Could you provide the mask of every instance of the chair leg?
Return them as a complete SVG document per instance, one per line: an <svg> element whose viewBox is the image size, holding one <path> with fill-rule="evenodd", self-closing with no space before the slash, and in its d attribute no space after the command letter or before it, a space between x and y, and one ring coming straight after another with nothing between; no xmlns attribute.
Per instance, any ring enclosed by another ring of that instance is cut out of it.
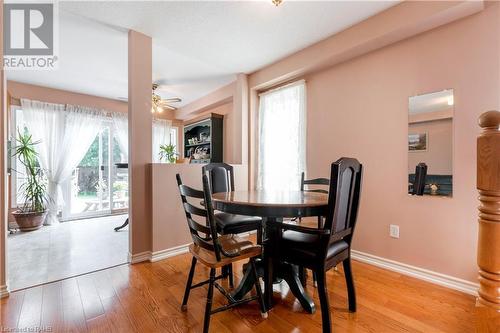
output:
<svg viewBox="0 0 500 333"><path fill-rule="evenodd" d="M197 261L198 260L194 257L193 256L191 266L186 285L186 287L181 308L182 312L187 310L187 304L192 284L195 268Z"/></svg>
<svg viewBox="0 0 500 333"><path fill-rule="evenodd" d="M255 282L255 286L257 294L258 300L261 310L261 315L263 318L267 318L268 316L262 291L260 283L260 280L257 274L257 271L255 263L254 258L251 258L250 261L252 271L254 276Z"/></svg>
<svg viewBox="0 0 500 333"><path fill-rule="evenodd" d="M210 270L209 286L208 287L207 301L205 311L204 320L203 333L208 333L209 329L211 312L213 295L214 284L215 282L215 277L216 269L212 268Z"/></svg>
<svg viewBox="0 0 500 333"><path fill-rule="evenodd" d="M263 237L263 231L261 227L260 226L257 230L257 244L262 245Z"/></svg>
<svg viewBox="0 0 500 333"><path fill-rule="evenodd" d="M228 272L229 284L230 288L234 288L234 283L233 272L233 268L232 264L230 264L227 266Z"/></svg>
<svg viewBox="0 0 500 333"><path fill-rule="evenodd" d="M329 304L328 293L326 283L326 272L323 270L318 270L317 273L318 287L318 291L320 302L321 307L322 323L322 329L323 333L331 333L331 321Z"/></svg>
<svg viewBox="0 0 500 333"><path fill-rule="evenodd" d="M317 280L317 276L315 271L312 271L313 279L313 284L316 289L318 286Z"/></svg>
<svg viewBox="0 0 500 333"><path fill-rule="evenodd" d="M343 261L343 265L346 282L348 294L349 311L354 312L356 312L356 301L355 288L354 284L350 257Z"/></svg>
<svg viewBox="0 0 500 333"><path fill-rule="evenodd" d="M222 266L221 269L221 275L224 277L222 278L226 278L228 276L227 273L227 266Z"/></svg>
<svg viewBox="0 0 500 333"><path fill-rule="evenodd" d="M233 288L234 286L233 279L233 275L232 264L228 264L228 265L222 267L221 269L221 273L223 277L224 278L228 278L230 288Z"/></svg>

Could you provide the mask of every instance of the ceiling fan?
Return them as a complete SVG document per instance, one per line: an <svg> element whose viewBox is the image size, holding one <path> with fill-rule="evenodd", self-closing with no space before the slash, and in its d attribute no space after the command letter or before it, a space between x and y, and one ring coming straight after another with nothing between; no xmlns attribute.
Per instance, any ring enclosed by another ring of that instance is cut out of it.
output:
<svg viewBox="0 0 500 333"><path fill-rule="evenodd" d="M154 113L159 113L163 112L164 109L172 110L174 111L178 109L174 106L170 104L172 103L178 103L182 101L181 98L176 97L174 98L161 99L163 98L154 92L157 90L159 86L157 83L153 83L152 86L152 107L151 112Z"/></svg>

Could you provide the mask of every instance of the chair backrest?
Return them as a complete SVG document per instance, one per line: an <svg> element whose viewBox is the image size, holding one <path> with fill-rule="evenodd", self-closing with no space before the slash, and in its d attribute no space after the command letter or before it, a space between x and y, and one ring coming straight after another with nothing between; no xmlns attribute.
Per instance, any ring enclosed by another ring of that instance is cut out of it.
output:
<svg viewBox="0 0 500 333"><path fill-rule="evenodd" d="M330 182L330 180L326 178L318 178L306 180L305 178L305 174L306 173L302 172L301 177L301 191L315 192L319 193L323 193L327 194L329 190L325 189L322 189L318 188L310 189L306 188L306 186L311 185L320 185L329 186Z"/></svg>
<svg viewBox="0 0 500 333"><path fill-rule="evenodd" d="M427 172L427 166L425 163L421 162L416 166L415 173L415 179L413 185L413 189L412 194L422 196L424 193L426 180Z"/></svg>
<svg viewBox="0 0 500 333"><path fill-rule="evenodd" d="M362 183L362 166L357 159L342 157L331 165L331 177L328 204L328 211L325 223L324 228L330 230L330 238L328 243L343 239L350 244L356 223Z"/></svg>
<svg viewBox="0 0 500 333"><path fill-rule="evenodd" d="M209 185L207 176L203 174L203 191L197 190L183 184L180 175L176 173L176 177L180 193L181 199L185 213L190 233L194 243L195 244L207 250L214 252L217 259L219 262L221 259L221 248L218 240L218 236L214 217L213 208ZM188 198L196 199L194 201L204 200L204 207L198 207L188 202ZM204 225L194 219L192 215L200 217L205 221Z"/></svg>
<svg viewBox="0 0 500 333"><path fill-rule="evenodd" d="M202 174L207 175L212 193L227 192L234 191L234 179L233 168L231 165L224 163L211 163L202 167Z"/></svg>

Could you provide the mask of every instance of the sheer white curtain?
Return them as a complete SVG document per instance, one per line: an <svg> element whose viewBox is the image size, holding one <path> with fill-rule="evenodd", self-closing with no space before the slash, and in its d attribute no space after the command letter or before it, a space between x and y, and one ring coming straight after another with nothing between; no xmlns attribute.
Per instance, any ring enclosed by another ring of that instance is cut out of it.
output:
<svg viewBox="0 0 500 333"><path fill-rule="evenodd" d="M170 134L172 122L170 120L158 119L153 119L152 130L152 145L153 163L167 163L167 161L160 161L160 146L166 144L170 144Z"/></svg>
<svg viewBox="0 0 500 333"><path fill-rule="evenodd" d="M113 123L113 126L118 143L121 151L125 156L128 160L128 115L120 113L114 112L111 115Z"/></svg>
<svg viewBox="0 0 500 333"><path fill-rule="evenodd" d="M34 142L39 141L35 148L39 155L39 161L48 178L48 194L50 198L49 211L45 224L58 224L57 213L58 209L64 204L62 200L61 184L68 179L89 148L100 129L103 112L96 109L78 106L54 104L22 99L21 102L25 124L32 136Z"/></svg>
<svg viewBox="0 0 500 333"><path fill-rule="evenodd" d="M260 95L259 116L258 174L257 189L274 190L299 190L301 173L306 171L306 118L305 81L299 81L292 84L264 93Z"/></svg>

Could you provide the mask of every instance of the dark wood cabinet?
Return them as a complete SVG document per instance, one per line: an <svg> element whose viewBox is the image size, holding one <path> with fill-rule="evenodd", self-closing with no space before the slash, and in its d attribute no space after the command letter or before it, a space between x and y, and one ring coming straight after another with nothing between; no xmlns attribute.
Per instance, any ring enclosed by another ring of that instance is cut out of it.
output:
<svg viewBox="0 0 500 333"><path fill-rule="evenodd" d="M184 158L192 158L190 163L218 163L223 162L223 115L216 114L212 114L207 118L184 126Z"/></svg>

